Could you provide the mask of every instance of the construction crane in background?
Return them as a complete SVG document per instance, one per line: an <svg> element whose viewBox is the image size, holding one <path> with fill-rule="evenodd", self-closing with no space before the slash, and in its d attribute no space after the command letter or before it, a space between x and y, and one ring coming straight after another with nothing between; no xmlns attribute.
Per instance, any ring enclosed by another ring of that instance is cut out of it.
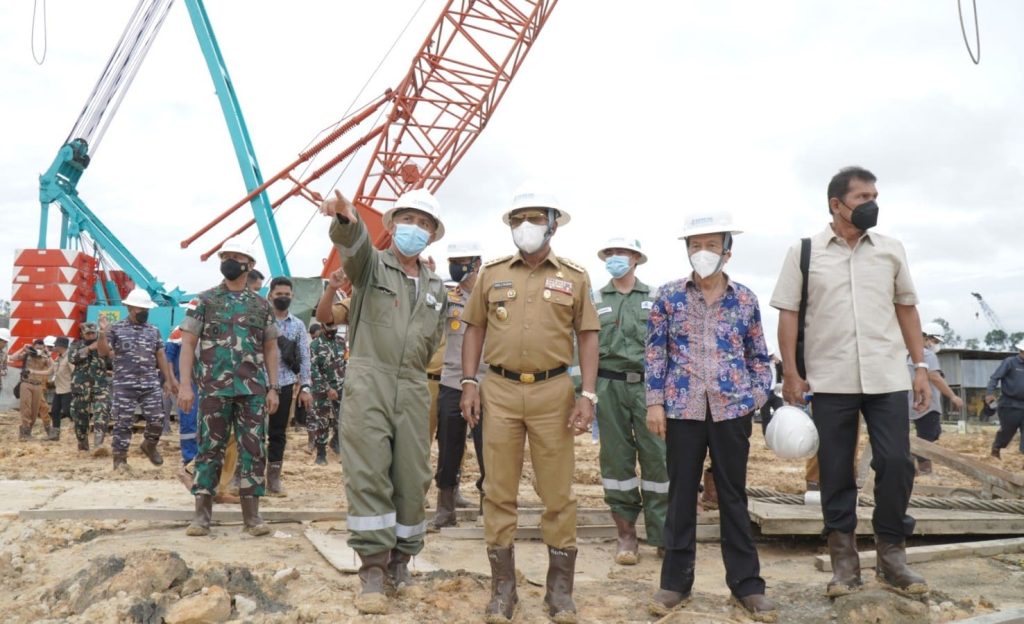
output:
<svg viewBox="0 0 1024 624"><path fill-rule="evenodd" d="M449 0L419 49L403 81L348 117L316 144L301 153L297 159L180 244L187 247L272 185L285 188L271 206L275 209L296 196L317 206L323 197L310 185L373 141L375 146L364 174L352 198L377 247L390 245L389 235L381 225L381 215L405 191L421 187L435 193L486 126L558 0ZM306 176L297 170L375 114L384 113L384 119ZM246 231L257 220L249 220L201 255L204 260L216 252L225 241ZM324 277L341 265L336 251L332 248L321 273Z"/></svg>
<svg viewBox="0 0 1024 624"><path fill-rule="evenodd" d="M982 312L992 327L996 330L1003 332L1004 335L1009 335L1004 326L994 311L983 298L981 294L976 292L972 292L971 295L977 300Z"/></svg>

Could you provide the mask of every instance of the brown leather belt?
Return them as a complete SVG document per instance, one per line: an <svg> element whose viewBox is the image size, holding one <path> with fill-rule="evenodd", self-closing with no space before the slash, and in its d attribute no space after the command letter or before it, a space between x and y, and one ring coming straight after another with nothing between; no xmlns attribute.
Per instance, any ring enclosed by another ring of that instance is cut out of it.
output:
<svg viewBox="0 0 1024 624"><path fill-rule="evenodd" d="M511 371L495 365L489 365L490 370L501 375L506 378L520 383L529 384L548 379L559 375L567 371L567 367L563 365L547 371L531 373L519 372Z"/></svg>
<svg viewBox="0 0 1024 624"><path fill-rule="evenodd" d="M441 379L441 374L429 373L426 375L428 376L428 380L435 381L440 381Z"/></svg>

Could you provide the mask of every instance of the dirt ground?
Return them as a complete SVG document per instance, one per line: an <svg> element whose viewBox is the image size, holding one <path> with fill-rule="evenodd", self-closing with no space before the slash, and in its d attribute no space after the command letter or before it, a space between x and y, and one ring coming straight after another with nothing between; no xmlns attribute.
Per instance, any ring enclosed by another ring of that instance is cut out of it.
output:
<svg viewBox="0 0 1024 624"><path fill-rule="evenodd" d="M430 535L421 557L420 586L395 599L387 616L359 616L351 602L360 585L355 575L339 573L304 539L302 523L276 523L271 537L253 538L242 534L238 524L216 525L210 538L186 538L183 522L24 520L0 513L0 622L159 622L164 621L313 622L478 622L490 590L483 542ZM865 570L866 590L832 602L822 594L830 574L814 570L813 555L824 552L819 538L759 538L761 564L769 595L780 604L780 622L813 623L833 621L854 623L947 622L993 611L1024 607L1024 554L950 560L916 565L934 589L926 600L909 600L878 588L871 571ZM190 508L191 498L183 487L174 488L179 455L176 432L161 443L166 463L154 468L137 450L140 434L134 439L128 476L111 473L111 460L77 452L69 426L58 443L35 441L17 443L17 415L0 412L0 480L67 485L67 490L100 488L115 507L120 496L134 495L130 481L157 481L162 486L144 501L156 507ZM623 567L613 565L614 540L581 540L575 594L582 622L652 622L643 605L658 584L660 564L652 548L643 546L639 566ZM328 467L317 467L304 451L305 432L290 430L284 473L287 498L263 499L263 509L338 509L345 505L341 468L335 456ZM748 622L741 612L730 606L718 544L701 543L698 552L695 599L687 609L662 620L666 622ZM754 430L748 484L796 494L804 489L803 463L777 460L765 447L758 427ZM540 542L519 541L516 552L520 572L521 622L545 622L542 586L547 554ZM1024 456L1016 451L1016 439L1000 461L987 456L995 430L988 428L963 435L946 432L939 443L1015 472L1024 472ZM604 508L595 446L587 436L577 439L576 493L581 508ZM938 465L933 474L919 479L920 484L976 488L971 480ZM470 444L461 488L470 499L476 470ZM538 503L532 488L533 473L527 464L520 490L523 505ZM317 522L308 524L342 541L344 522ZM939 542L915 538L911 546ZM860 550L870 550L870 540L861 540ZM432 508L435 493L427 494Z"/></svg>

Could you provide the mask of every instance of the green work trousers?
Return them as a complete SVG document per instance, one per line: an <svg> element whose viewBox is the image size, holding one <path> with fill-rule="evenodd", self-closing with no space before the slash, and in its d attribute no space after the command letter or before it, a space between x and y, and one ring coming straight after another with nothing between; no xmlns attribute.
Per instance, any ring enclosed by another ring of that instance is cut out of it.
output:
<svg viewBox="0 0 1024 624"><path fill-rule="evenodd" d="M648 431L646 424L646 407L645 384L599 378L597 382L598 406L597 412L600 440L600 466L606 501L613 513L634 523L643 510L647 544L654 546L663 546L663 531L667 510L669 480L666 465L666 448L663 440ZM639 460L641 477L637 478L636 465Z"/></svg>
<svg viewBox="0 0 1024 624"><path fill-rule="evenodd" d="M425 373L412 371L396 375L367 365L350 363L347 372L341 422L342 459L348 508L347 524L350 535L348 545L360 555L370 555L395 549L410 556L422 551L426 529L424 504L431 477L429 461L429 392Z"/></svg>

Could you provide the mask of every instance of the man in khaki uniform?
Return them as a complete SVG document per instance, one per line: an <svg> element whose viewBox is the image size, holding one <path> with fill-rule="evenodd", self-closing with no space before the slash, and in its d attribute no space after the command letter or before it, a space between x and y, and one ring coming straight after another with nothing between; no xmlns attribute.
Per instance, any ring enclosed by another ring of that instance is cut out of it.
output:
<svg viewBox="0 0 1024 624"><path fill-rule="evenodd" d="M384 593L388 581L398 588L412 583L407 562L422 550L426 529L424 502L430 479L428 423L429 395L426 368L440 341L445 317L445 293L442 281L419 257L427 245L444 237L437 200L424 189L405 192L383 216L384 227L392 234L392 247L383 251L374 248L353 204L339 194L322 204L321 211L332 218L330 234L354 289L349 309L350 360L347 367L341 425L342 458L348 505L349 546L361 556L360 578L363 588L354 605L363 613L386 613L389 604Z"/></svg>
<svg viewBox="0 0 1024 624"><path fill-rule="evenodd" d="M555 622L576 622L576 609L572 596L576 554L576 502L571 489L574 471L574 436L589 431L597 398L595 393L598 357L599 320L590 298L591 284L584 268L552 253L549 238L570 218L553 195L521 187L504 219L520 252L485 264L462 317L468 325L463 341L462 368L468 375L477 370L486 337L485 360L491 367L482 383L472 376L462 378L462 411L471 426L476 426L482 407L488 419L483 438L485 467L484 502L485 537L492 569L492 596L484 614L489 622L511 621L517 605L513 544L517 521L517 496L523 461L523 442L528 438L536 478L535 487L546 508L541 520L542 535L550 554L544 603ZM577 399L567 368L573 360L573 333L578 341L582 374L582 397Z"/></svg>
<svg viewBox="0 0 1024 624"><path fill-rule="evenodd" d="M47 436L51 436L50 410L44 395L46 385L54 369L54 364L48 354L41 338L10 355L10 361L22 363L20 398L21 425L19 431L19 441L31 440L33 426L37 417L42 420Z"/></svg>

